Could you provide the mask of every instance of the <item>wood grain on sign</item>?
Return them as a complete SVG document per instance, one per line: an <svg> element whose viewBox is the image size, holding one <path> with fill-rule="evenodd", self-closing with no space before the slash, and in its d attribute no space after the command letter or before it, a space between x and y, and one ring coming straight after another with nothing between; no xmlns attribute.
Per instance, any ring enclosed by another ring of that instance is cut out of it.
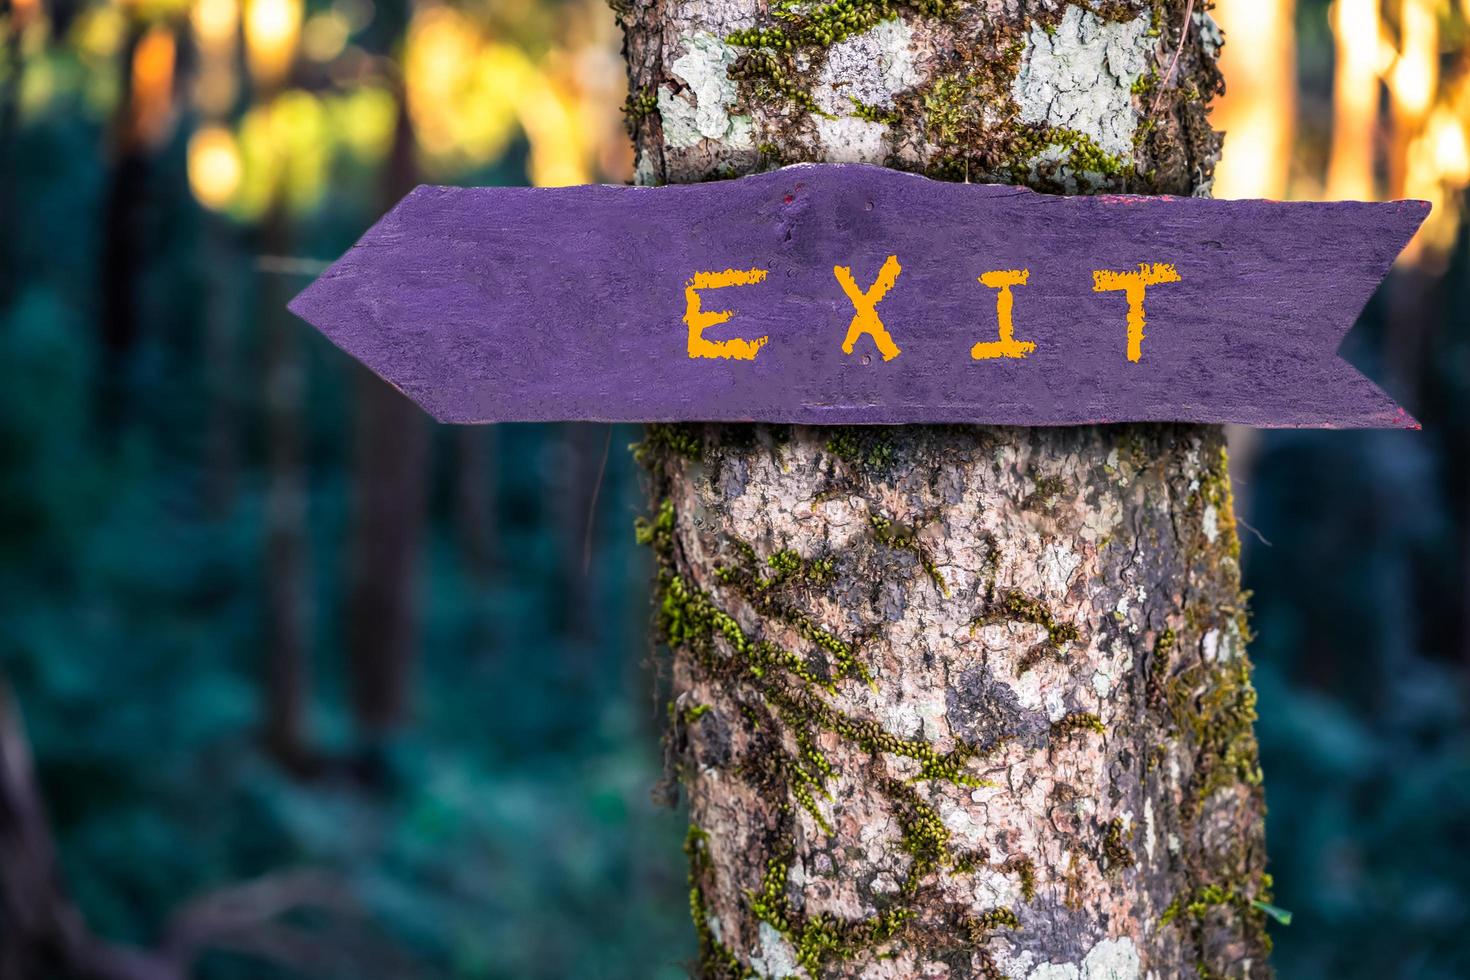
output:
<svg viewBox="0 0 1470 980"><path fill-rule="evenodd" d="M806 165L731 181L663 187L475 188L419 187L291 303L291 309L444 422L752 420L799 423L958 423L1060 425L1133 420L1231 422L1262 426L1417 427L1389 397L1335 354L1339 343L1429 209L1427 203L1290 203L1122 196L1058 197L1006 186L945 183L862 165Z"/></svg>

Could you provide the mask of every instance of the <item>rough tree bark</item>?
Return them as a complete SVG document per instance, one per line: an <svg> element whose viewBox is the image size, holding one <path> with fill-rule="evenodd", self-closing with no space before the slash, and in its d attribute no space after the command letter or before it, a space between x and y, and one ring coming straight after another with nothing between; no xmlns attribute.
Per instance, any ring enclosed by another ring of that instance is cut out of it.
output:
<svg viewBox="0 0 1470 980"><path fill-rule="evenodd" d="M817 429L770 426L652 427L639 455L651 470L655 512L638 529L658 557L658 623L673 653L669 755L690 799L691 898L703 976L968 977L1078 980L1269 975L1261 793L1235 529L1222 433L1216 428L1153 425L1031 430L952 427ZM1207 193L1220 142L1204 113L1221 80L1213 61L1221 39L1202 2L1111 0L1084 6L1007 0L840 0L823 6L768 0L637 0L621 11L632 83L628 109L642 182L703 180L799 161L871 162L947 178L1020 183L1061 192Z"/></svg>

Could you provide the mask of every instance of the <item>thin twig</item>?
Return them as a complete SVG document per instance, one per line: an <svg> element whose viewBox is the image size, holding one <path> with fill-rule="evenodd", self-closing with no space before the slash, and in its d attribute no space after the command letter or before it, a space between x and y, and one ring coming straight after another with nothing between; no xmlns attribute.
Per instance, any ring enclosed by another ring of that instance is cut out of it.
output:
<svg viewBox="0 0 1470 980"><path fill-rule="evenodd" d="M612 426L608 425L601 462L588 507L588 514L585 526L583 557L583 576L589 573L592 554L592 545L596 508L609 456L612 433Z"/></svg>
<svg viewBox="0 0 1470 980"><path fill-rule="evenodd" d="M1235 519L1237 523L1249 531L1266 547L1273 547L1272 543L1257 529L1242 518L1237 515Z"/></svg>
<svg viewBox="0 0 1470 980"><path fill-rule="evenodd" d="M1150 116L1156 114L1163 97L1164 91L1171 82L1184 46L1192 20L1194 0L1188 0L1185 11L1184 20L1181 30L1178 44L1165 75L1161 82L1152 107L1150 111Z"/></svg>
<svg viewBox="0 0 1470 980"><path fill-rule="evenodd" d="M327 269L332 264L327 261L300 257L269 255L261 255L256 258L256 268L263 273L315 277Z"/></svg>

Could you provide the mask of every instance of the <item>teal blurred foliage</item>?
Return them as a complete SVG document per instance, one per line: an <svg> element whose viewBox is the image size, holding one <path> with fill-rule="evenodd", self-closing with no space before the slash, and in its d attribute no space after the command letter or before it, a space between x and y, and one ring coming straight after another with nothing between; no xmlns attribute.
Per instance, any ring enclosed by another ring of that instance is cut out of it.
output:
<svg viewBox="0 0 1470 980"><path fill-rule="evenodd" d="M649 567L631 532L641 499L626 445L639 437L634 427L613 428L580 608L564 609L567 575L547 491L566 482L568 443L560 426L527 426L480 433L493 487L496 562L481 580L466 571L452 523L453 431L437 429L420 595L422 645L411 724L383 749L388 779L373 787L338 778L288 778L260 751L264 505L258 339L251 302L261 275L253 230L226 226L224 258L199 248L206 221L183 180L183 137L162 150L145 189L140 334L113 416L99 419L98 274L104 167L97 150L100 128L80 114L55 113L23 129L5 155L14 184L4 219L3 267L16 274L0 319L0 667L18 692L68 886L93 930L110 939L152 947L174 909L213 889L295 868L324 868L345 877L362 909L361 921L320 926L323 947L355 944L373 957L326 961L317 976L635 978L682 976L692 950L679 813L654 806L660 713L645 666ZM342 646L352 401L349 360L296 320L304 350L314 734L325 754L353 750ZM323 206L293 229L303 255L332 257L375 218L372 174L343 173ZM228 385L240 431L238 489L224 515L207 510L209 377ZM211 373L198 338L212 276L242 305L230 311L237 360ZM299 976L248 956L211 953L195 973L208 978ZM515 153L501 170L476 175L486 183L523 180ZM590 444L596 474L605 429Z"/></svg>

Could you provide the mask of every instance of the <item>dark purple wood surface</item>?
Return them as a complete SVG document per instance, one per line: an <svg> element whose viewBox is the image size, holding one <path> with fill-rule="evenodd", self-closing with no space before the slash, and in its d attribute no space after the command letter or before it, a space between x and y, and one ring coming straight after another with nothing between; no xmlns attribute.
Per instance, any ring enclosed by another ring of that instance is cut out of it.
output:
<svg viewBox="0 0 1470 980"><path fill-rule="evenodd" d="M1122 196L1058 197L1006 186L941 183L872 166L796 166L737 180L667 187L417 188L292 303L290 308L442 421L587 420L758 420L799 423L959 423L1057 425L1132 420L1231 422L1260 426L1417 427L1412 418L1334 352L1395 258L1428 212L1427 203L1289 203ZM695 272L765 269L762 282L700 291L704 311L733 310L730 320L703 331L707 341L769 338L752 359L690 357L685 287ZM1147 288L1145 333L1136 362L1129 360L1126 295L1093 290L1095 269L1127 272L1147 262L1172 264L1180 280ZM858 335L850 355L841 349L855 310L833 268L847 266L859 291L868 291L891 254L902 270L875 310L900 353L886 361L870 335ZM1026 269L1027 284L1012 286L1014 340L1036 345L1024 358L973 359L972 346L998 339L997 291L977 281L987 271Z"/></svg>

